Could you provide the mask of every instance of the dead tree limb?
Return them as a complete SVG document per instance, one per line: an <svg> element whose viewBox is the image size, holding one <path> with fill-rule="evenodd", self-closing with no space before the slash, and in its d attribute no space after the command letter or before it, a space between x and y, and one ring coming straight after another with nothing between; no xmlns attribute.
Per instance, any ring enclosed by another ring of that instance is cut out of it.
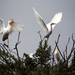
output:
<svg viewBox="0 0 75 75"><path fill-rule="evenodd" d="M58 36L57 43L55 40L55 44L57 45L59 41L60 33ZM56 48L56 47L56 45L54 49L54 50L52 54L53 56Z"/></svg>
<svg viewBox="0 0 75 75"><path fill-rule="evenodd" d="M40 31L36 32L40 34L39 35L42 42L42 37Z"/></svg>
<svg viewBox="0 0 75 75"><path fill-rule="evenodd" d="M1 43L0 42L0 47L4 50L8 52L8 49Z"/></svg>
<svg viewBox="0 0 75 75"><path fill-rule="evenodd" d="M67 58L63 63L62 65L67 62L70 58L72 54L75 49L74 44L75 46L75 40L73 38L73 33L72 35L72 39L73 43L71 51ZM70 40L69 38L67 45L65 46L67 46ZM67 65L67 67L68 67L68 66Z"/></svg>
<svg viewBox="0 0 75 75"><path fill-rule="evenodd" d="M67 59L68 61L70 58L72 53L75 49L74 44L75 46L75 40L73 39L73 35L72 33L72 37L73 45L71 51Z"/></svg>
<svg viewBox="0 0 75 75"><path fill-rule="evenodd" d="M60 33L58 36L57 43L55 40L56 45L52 54L53 58L52 56L52 67L54 63L54 53L57 45L59 41Z"/></svg>
<svg viewBox="0 0 75 75"><path fill-rule="evenodd" d="M67 54L67 47L70 41L70 37L68 40L68 43L66 45L66 50L65 48L66 55L66 59L67 69L68 71L68 65Z"/></svg>
<svg viewBox="0 0 75 75"><path fill-rule="evenodd" d="M14 49L16 49L17 54L18 58L19 59L20 59L17 46L18 46L18 44L22 41L19 41L20 36L20 32L19 30L18 39Z"/></svg>
<svg viewBox="0 0 75 75"><path fill-rule="evenodd" d="M68 42L66 45L66 50L65 48L66 56L66 60L67 58L67 47L70 41L70 39L69 37Z"/></svg>

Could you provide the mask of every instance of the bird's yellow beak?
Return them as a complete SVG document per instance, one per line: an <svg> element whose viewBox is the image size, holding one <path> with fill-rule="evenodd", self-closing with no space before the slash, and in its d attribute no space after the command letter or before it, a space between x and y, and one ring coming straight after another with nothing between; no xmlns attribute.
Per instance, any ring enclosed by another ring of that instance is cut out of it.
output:
<svg viewBox="0 0 75 75"><path fill-rule="evenodd" d="M13 22L12 25L15 25Z"/></svg>

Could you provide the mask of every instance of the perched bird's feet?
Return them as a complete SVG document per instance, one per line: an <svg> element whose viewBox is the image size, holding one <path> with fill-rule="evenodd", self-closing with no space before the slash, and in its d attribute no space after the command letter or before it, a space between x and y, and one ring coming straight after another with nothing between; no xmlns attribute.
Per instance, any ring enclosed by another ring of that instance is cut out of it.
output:
<svg viewBox="0 0 75 75"><path fill-rule="evenodd" d="M4 43L4 46L8 47L8 45Z"/></svg>

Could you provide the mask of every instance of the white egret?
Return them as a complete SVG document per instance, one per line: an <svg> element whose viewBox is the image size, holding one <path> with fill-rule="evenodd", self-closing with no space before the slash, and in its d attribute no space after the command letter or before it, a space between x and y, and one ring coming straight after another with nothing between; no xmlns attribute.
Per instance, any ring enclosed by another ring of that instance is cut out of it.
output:
<svg viewBox="0 0 75 75"><path fill-rule="evenodd" d="M44 38L47 38L48 41L49 37L52 33L52 31L57 24L58 23L61 21L62 16L62 12L60 12L57 14L55 14L55 15L51 21L50 23L46 24L45 23L42 18L37 12L34 8L33 8L37 21L41 27L42 27L45 32L45 37ZM45 39L41 40L43 41Z"/></svg>
<svg viewBox="0 0 75 75"><path fill-rule="evenodd" d="M0 34L2 34L2 41L6 41L4 40L8 39L9 35L10 34L15 31L19 31L23 30L24 26L24 25L14 22L13 19L11 19L8 21L8 25L6 29L4 23L3 19L0 18Z"/></svg>
<svg viewBox="0 0 75 75"><path fill-rule="evenodd" d="M33 53L32 53L28 56L31 58L33 58Z"/></svg>
<svg viewBox="0 0 75 75"><path fill-rule="evenodd" d="M56 48L55 53L54 53L57 60L58 62L60 59L60 55L58 50L56 46Z"/></svg>

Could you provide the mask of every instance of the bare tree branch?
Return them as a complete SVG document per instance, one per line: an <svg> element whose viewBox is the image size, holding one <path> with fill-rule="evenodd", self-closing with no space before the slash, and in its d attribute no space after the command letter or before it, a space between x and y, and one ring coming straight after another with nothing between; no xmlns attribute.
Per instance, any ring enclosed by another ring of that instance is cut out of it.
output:
<svg viewBox="0 0 75 75"><path fill-rule="evenodd" d="M4 51L5 49L8 53L8 49L4 46L6 45L4 45L1 43L0 42L0 46Z"/></svg>
<svg viewBox="0 0 75 75"><path fill-rule="evenodd" d="M59 41L60 33L58 36L57 42L55 41L56 46L55 47L53 53L52 54L53 56L57 45Z"/></svg>
<svg viewBox="0 0 75 75"><path fill-rule="evenodd" d="M40 34L39 35L42 42L42 37L40 31L36 32Z"/></svg>
<svg viewBox="0 0 75 75"><path fill-rule="evenodd" d="M65 60L65 59L62 54L60 50L59 49L58 45L56 45L59 52L62 58Z"/></svg>
<svg viewBox="0 0 75 75"><path fill-rule="evenodd" d="M67 54L67 47L70 41L70 37L68 40L68 44L67 42L65 50L66 54L66 58L67 68L68 71L68 65Z"/></svg>
<svg viewBox="0 0 75 75"><path fill-rule="evenodd" d="M72 39L73 43L71 51L69 55L65 61L63 62L62 67L63 65L66 61L67 65L67 69L68 67L68 63L67 63L68 61L70 58L72 54L72 53L75 49L74 44L75 46L75 40L73 38L73 33L72 35ZM70 39L68 39L68 42L66 46L66 48L69 43Z"/></svg>
<svg viewBox="0 0 75 75"><path fill-rule="evenodd" d="M19 41L20 36L20 32L19 30L18 39L14 49L16 49L17 54L18 58L19 59L20 59L17 46L21 41Z"/></svg>
<svg viewBox="0 0 75 75"><path fill-rule="evenodd" d="M75 40L73 39L73 35L72 33L72 37L73 45L71 51L67 59L68 61L70 58L72 53L75 49L74 44L75 46Z"/></svg>
<svg viewBox="0 0 75 75"><path fill-rule="evenodd" d="M73 35L72 33L72 37L73 45L71 51L67 59L68 61L70 58L72 53L75 49L74 44L75 46L75 40L73 39Z"/></svg>
<svg viewBox="0 0 75 75"><path fill-rule="evenodd" d="M56 48L59 41L60 33L58 36L57 43L55 40L55 43L56 45L52 54L53 58L52 56L53 61L52 62L52 67L54 63L54 53Z"/></svg>
<svg viewBox="0 0 75 75"><path fill-rule="evenodd" d="M67 47L70 41L70 37L68 40L68 43L66 45L66 50L65 48L66 54L66 60L67 58Z"/></svg>

